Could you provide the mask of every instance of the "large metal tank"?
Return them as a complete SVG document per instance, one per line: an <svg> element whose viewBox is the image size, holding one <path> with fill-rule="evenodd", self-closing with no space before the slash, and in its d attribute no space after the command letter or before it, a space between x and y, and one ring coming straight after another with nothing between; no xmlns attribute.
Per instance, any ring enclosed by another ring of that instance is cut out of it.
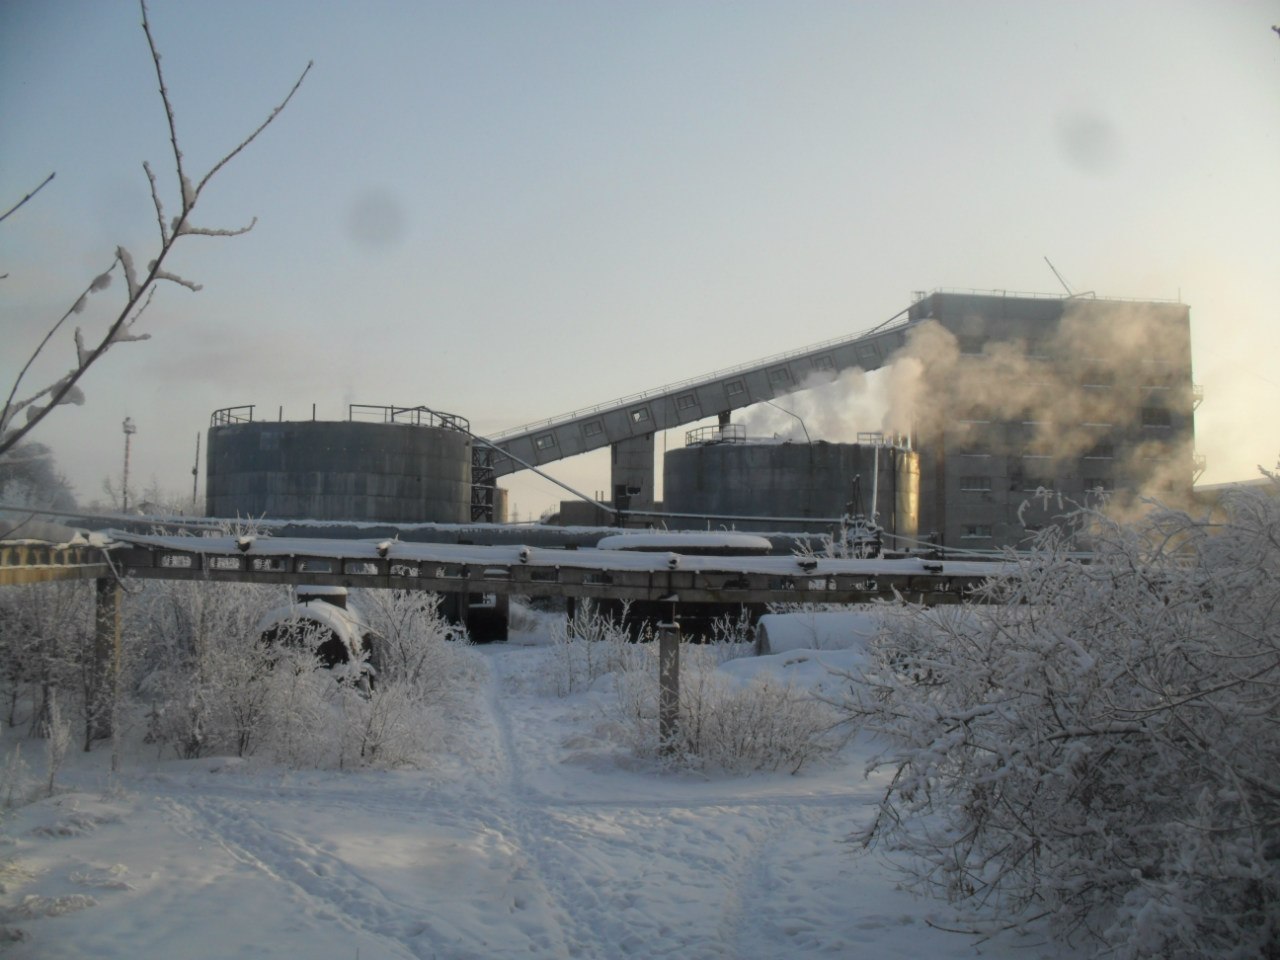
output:
<svg viewBox="0 0 1280 960"><path fill-rule="evenodd" d="M919 495L919 460L915 451L872 435L864 443L788 442L748 439L744 436L717 430L704 441L696 430L685 447L668 451L664 460L664 510L669 514L690 514L709 519L668 517L670 527L717 525L716 517L737 519L722 521L738 529L799 530L830 529L831 523L805 522L804 518L839 518L849 510L857 477L862 503L853 505L853 512L877 513L880 526L891 535L914 538L918 531Z"/></svg>
<svg viewBox="0 0 1280 960"><path fill-rule="evenodd" d="M206 510L210 516L402 522L468 522L470 515L471 485L471 441L464 419L421 408L352 406L348 421L255 421L251 406L216 411L207 438Z"/></svg>

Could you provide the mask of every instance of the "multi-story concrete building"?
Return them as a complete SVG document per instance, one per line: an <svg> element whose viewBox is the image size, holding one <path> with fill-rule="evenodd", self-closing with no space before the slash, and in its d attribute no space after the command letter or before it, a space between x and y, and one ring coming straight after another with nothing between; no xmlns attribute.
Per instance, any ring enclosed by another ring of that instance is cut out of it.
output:
<svg viewBox="0 0 1280 960"><path fill-rule="evenodd" d="M989 549L1026 544L1034 532L1049 523L1060 523L1076 504L1096 503L1103 491L1113 509L1137 508L1146 496L1181 506L1189 502L1195 470L1193 411L1200 397L1192 382L1189 307L1178 303L940 292L925 296L910 308L912 320L934 319L911 329L905 354L916 358L919 374L910 402L921 472L920 531L949 548Z"/></svg>

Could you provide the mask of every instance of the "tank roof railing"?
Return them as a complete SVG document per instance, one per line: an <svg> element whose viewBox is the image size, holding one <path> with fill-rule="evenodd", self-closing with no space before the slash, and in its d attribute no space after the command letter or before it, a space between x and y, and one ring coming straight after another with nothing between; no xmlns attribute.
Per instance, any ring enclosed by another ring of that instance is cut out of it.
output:
<svg viewBox="0 0 1280 960"><path fill-rule="evenodd" d="M858 445L892 447L902 449L911 449L910 439L907 435L891 434L887 435L879 431L857 433L857 441Z"/></svg>
<svg viewBox="0 0 1280 960"><path fill-rule="evenodd" d="M210 426L214 427L240 423L252 422L253 418L254 405L239 405L213 411L211 418Z"/></svg>
<svg viewBox="0 0 1280 960"><path fill-rule="evenodd" d="M453 414L434 410L422 405L410 407L390 405L349 404L349 420L373 421L450 429L470 434L470 423L466 418Z"/></svg>
<svg viewBox="0 0 1280 960"><path fill-rule="evenodd" d="M685 446L691 446L718 443L743 443L747 441L747 437L745 425L730 423L731 424L706 426L685 432Z"/></svg>
<svg viewBox="0 0 1280 960"><path fill-rule="evenodd" d="M413 406L348 404L348 421L392 423L451 429L470 434L470 424L467 419L457 415L434 410L422 405ZM212 413L210 426L215 427L254 422L255 405L238 405L217 410ZM315 421L315 405L312 405L311 421ZM284 423L282 406L279 415L279 421Z"/></svg>

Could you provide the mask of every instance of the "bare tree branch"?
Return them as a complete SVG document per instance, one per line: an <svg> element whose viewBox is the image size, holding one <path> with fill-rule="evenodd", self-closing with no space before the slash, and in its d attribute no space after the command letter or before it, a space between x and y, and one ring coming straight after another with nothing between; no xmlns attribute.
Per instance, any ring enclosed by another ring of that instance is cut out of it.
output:
<svg viewBox="0 0 1280 960"><path fill-rule="evenodd" d="M155 174L148 162L143 164L150 188L160 234L160 249L140 279L131 254L122 246L117 248L115 260L107 272L96 278L57 323L53 325L22 368L0 413L0 455L18 443L60 403L83 403L83 394L76 384L86 371L115 343L147 339L149 334L133 334L130 329L151 302L157 281L168 281L195 291L201 287L164 268L164 260L182 235L235 236L248 231L256 222L256 217L247 227L226 229L192 227L187 220L204 188L219 171L254 141L279 115L295 95L313 65L309 61L286 96L253 131L213 165L195 187L187 174L176 128L175 113L163 73L160 53L152 32L146 0L139 0L144 31L153 63L166 116L175 169L181 193L180 212L169 225L166 220ZM90 349L78 328L75 335L76 361L69 373L20 402L15 400L19 386L31 366L69 316L82 310L89 295L104 288L115 265L119 264L126 280L126 301L97 344ZM53 178L53 174L3 216L7 217ZM26 409L26 422L20 426L12 426L16 413Z"/></svg>
<svg viewBox="0 0 1280 960"><path fill-rule="evenodd" d="M50 173L40 184L26 195L7 211L0 215L0 222L2 222L31 199L50 182L56 177L56 171Z"/></svg>

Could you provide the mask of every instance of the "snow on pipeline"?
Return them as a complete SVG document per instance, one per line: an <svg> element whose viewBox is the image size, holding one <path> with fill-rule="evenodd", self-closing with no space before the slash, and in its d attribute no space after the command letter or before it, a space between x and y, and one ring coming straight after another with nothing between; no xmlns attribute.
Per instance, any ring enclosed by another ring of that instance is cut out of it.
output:
<svg viewBox="0 0 1280 960"><path fill-rule="evenodd" d="M18 959L304 957L319 960L399 958L795 958L799 957L1064 958L1073 955L1037 936L1009 933L979 942L948 930L946 906L899 890L892 867L879 853L855 858L845 838L870 815L879 784L862 776L867 749L856 745L795 775L778 773L726 776L663 772L628 758L602 732L597 688L555 698L534 683L551 652L544 639L527 636L474 651L483 668L479 694L461 722L417 770L342 772L292 771L251 760L125 758L119 774L109 774L107 750L70 757L54 797L16 809L6 823L0 889L7 929L24 934L0 950Z"/></svg>

